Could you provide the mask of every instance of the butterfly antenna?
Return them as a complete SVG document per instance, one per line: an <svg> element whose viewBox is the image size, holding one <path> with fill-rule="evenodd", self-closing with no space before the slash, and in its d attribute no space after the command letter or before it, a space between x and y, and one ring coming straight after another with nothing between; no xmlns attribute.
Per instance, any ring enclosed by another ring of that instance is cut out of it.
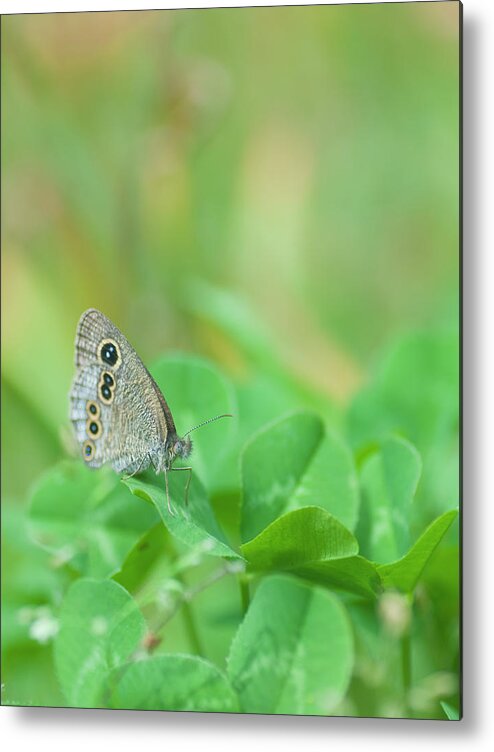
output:
<svg viewBox="0 0 494 752"><path fill-rule="evenodd" d="M233 417L233 415L231 414L223 414L214 417L203 422L199 424L192 428L184 434L184 438L189 434L197 429L217 420L221 418L229 417Z"/></svg>

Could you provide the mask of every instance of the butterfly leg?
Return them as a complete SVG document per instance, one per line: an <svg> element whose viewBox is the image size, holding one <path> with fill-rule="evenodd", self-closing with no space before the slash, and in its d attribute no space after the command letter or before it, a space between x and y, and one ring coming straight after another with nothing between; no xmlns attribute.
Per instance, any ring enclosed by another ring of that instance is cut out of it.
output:
<svg viewBox="0 0 494 752"><path fill-rule="evenodd" d="M185 492L185 506L188 506L188 496L189 488L192 476L192 467L174 467L170 470L177 471L189 471L189 473L186 485Z"/></svg>
<svg viewBox="0 0 494 752"><path fill-rule="evenodd" d="M170 501L169 493L168 478L168 474L167 470L164 471L165 477L165 482L166 494L168 510L171 516L175 516L175 513L172 508Z"/></svg>

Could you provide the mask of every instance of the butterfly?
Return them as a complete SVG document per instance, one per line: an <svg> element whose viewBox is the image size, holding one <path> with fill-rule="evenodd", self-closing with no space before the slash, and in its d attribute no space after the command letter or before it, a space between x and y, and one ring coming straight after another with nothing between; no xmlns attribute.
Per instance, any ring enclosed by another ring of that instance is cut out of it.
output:
<svg viewBox="0 0 494 752"><path fill-rule="evenodd" d="M101 312L93 308L84 312L78 322L75 345L75 365L77 369L70 392L70 416L85 463L91 468L98 468L109 462L115 471L131 477L152 465L157 474L164 472L168 512L173 515L168 488L168 472L174 470L189 471L185 494L186 502L192 471L191 467L172 467L177 457L186 460L192 452L191 432L219 418L232 416L226 413L207 420L191 429L180 438L177 432L172 413L158 386L129 342L114 324Z"/></svg>

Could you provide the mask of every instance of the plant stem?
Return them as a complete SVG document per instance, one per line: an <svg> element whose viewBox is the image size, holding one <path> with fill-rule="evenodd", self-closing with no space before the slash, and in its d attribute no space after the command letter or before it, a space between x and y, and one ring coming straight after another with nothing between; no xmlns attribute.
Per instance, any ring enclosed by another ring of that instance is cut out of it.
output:
<svg viewBox="0 0 494 752"><path fill-rule="evenodd" d="M183 608L185 627L192 650L198 655L204 655L202 646L196 624L194 613L189 601L189 594L185 591L181 600L176 604L176 608L171 613L167 615L163 622L156 629L157 634L173 616L179 608ZM179 570L175 572L176 579L186 588L186 579L183 572ZM169 545L170 552L176 562L178 558L178 554L170 536Z"/></svg>
<svg viewBox="0 0 494 752"><path fill-rule="evenodd" d="M194 614L190 602L194 596L201 592L231 572L229 568L226 564L214 572L200 584L188 590L185 594L182 604L186 626L191 644L198 655L204 655L195 620ZM179 574L178 577L183 582L183 578Z"/></svg>
<svg viewBox="0 0 494 752"><path fill-rule="evenodd" d="M250 595L248 578L244 574L240 574L238 579L239 583L242 608L243 615L245 615L249 607L250 603Z"/></svg>
<svg viewBox="0 0 494 752"><path fill-rule="evenodd" d="M413 621L414 601L414 597L411 593L407 598L407 602L409 610L409 621L400 639L401 664L402 674L403 694L405 711L411 716L409 700L410 692L412 681L411 648L411 638Z"/></svg>
<svg viewBox="0 0 494 752"><path fill-rule="evenodd" d="M186 631L193 650L199 655L204 655L204 653L196 624L194 613L191 602L194 597L213 584L227 575L235 573L232 566L227 564L218 569L201 582L188 590L184 590L183 595L175 602L174 607L159 618L155 624L151 626L149 634L147 635L143 644L148 653L152 653L162 640L158 635L166 625L182 607ZM178 570L175 577L185 586L185 582L183 574Z"/></svg>
<svg viewBox="0 0 494 752"><path fill-rule="evenodd" d="M401 638L400 642L401 644L401 654L402 674L403 688L405 699L408 705L408 695L411 684L411 646L410 633L407 631Z"/></svg>
<svg viewBox="0 0 494 752"><path fill-rule="evenodd" d="M192 608L186 599L182 603L183 612L185 624L191 646L195 653L200 656L204 655L195 620Z"/></svg>

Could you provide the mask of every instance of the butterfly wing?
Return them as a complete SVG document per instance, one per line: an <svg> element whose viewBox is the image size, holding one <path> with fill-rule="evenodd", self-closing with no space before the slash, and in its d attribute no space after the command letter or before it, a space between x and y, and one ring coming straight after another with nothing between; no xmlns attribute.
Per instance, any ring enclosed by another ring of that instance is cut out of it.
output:
<svg viewBox="0 0 494 752"><path fill-rule="evenodd" d="M95 309L90 309L81 316L77 330L75 348L75 362L77 370L70 393L70 417L86 463L91 467L98 467L109 461L116 471L131 473L144 468L163 455L167 438L175 436L176 432L171 413L159 389L137 354L124 336L108 318Z"/></svg>

